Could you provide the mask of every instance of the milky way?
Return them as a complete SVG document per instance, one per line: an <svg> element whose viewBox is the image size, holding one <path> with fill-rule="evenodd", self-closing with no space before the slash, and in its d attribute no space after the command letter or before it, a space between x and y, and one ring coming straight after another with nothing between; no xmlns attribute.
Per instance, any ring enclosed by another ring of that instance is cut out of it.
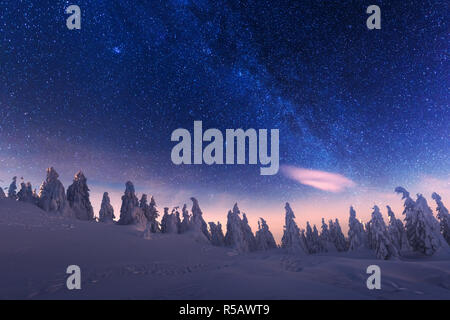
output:
<svg viewBox="0 0 450 320"><path fill-rule="evenodd" d="M424 175L448 180L450 164L449 121L449 13L447 1L376 1L382 12L382 30L367 30L365 9L372 3L359 1L225 1L221 0L115 1L0 1L0 169L3 185L14 174L36 181L43 178L45 167L53 165L67 181L79 169L83 169L94 186L122 189L125 180L134 180L142 186L172 192L183 189L204 197L225 193L233 195L245 194L254 199L293 199L305 197L318 190L290 179L282 174L266 177L259 175L259 166L174 166L170 160L170 133L179 127L192 129L194 120L202 120L204 127L223 129L229 128L280 128L280 165L337 173L354 181L354 191L369 188L392 191L394 184L415 184ZM78 4L82 11L82 30L67 30L64 9L71 4Z"/></svg>

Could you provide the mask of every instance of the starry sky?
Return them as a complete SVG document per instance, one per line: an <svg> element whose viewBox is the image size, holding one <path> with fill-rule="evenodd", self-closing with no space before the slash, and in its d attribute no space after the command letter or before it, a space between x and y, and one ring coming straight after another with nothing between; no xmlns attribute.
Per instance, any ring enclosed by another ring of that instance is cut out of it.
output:
<svg viewBox="0 0 450 320"><path fill-rule="evenodd" d="M38 187L44 178L46 166L55 166L67 188L77 170L83 170L87 176L96 212L103 192L110 191L117 212L126 180L134 181L138 193L154 194L159 207L179 205L196 195L208 220L224 219L229 208L238 200L254 227L260 215L273 222L276 235L281 232L284 201L291 201L301 225L307 219L317 223L322 217L347 219L349 204L356 205L358 216L367 217L373 204L389 204L399 212L402 202L393 192L394 186L403 185L413 193L437 191L450 203L449 10L447 1L359 1L173 0L150 1L120 0L72 1L0 0L0 185L7 186L14 174ZM193 120L202 120L204 128L280 129L280 172L273 176L260 176L259 165L207 165L175 166L170 159L172 131L180 127L193 131ZM81 8L81 30L68 30L64 9L73 3ZM381 6L382 30L368 30L366 8L372 4ZM325 179L330 188L323 188L323 183L310 183L311 179Z"/></svg>

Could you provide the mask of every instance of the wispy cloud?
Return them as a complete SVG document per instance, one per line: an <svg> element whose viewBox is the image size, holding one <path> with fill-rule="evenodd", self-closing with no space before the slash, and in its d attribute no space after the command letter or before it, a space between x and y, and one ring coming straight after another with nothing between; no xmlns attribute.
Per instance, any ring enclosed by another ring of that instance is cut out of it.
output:
<svg viewBox="0 0 450 320"><path fill-rule="evenodd" d="M339 192L343 191L347 188L355 187L356 183L342 175L335 173L328 172L294 167L292 166L283 166L281 169L282 173L289 178L294 180L302 184L310 186L314 188L326 191L333 192Z"/></svg>

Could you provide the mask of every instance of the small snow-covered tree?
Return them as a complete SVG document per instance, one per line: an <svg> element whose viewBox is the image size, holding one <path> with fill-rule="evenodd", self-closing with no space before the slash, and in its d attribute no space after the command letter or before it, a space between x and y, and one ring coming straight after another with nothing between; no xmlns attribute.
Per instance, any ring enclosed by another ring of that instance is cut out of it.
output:
<svg viewBox="0 0 450 320"><path fill-rule="evenodd" d="M326 248L320 236L317 228L316 225L313 225L313 232L312 236L316 245L316 249L318 254L319 253L326 252Z"/></svg>
<svg viewBox="0 0 450 320"><path fill-rule="evenodd" d="M142 194L141 198L139 202L139 207L144 215L145 219L144 218L141 220L145 220L147 230L147 226L151 233L155 228L154 224L156 223L156 219L157 215L155 217L154 214L154 210L153 210L151 205L148 204L148 199L146 194ZM153 204L154 206L154 200L152 197Z"/></svg>
<svg viewBox="0 0 450 320"><path fill-rule="evenodd" d="M320 237L317 229L315 225L311 229L311 225L308 221L307 224L305 234L305 242L309 253L312 254L316 253L325 252L325 247Z"/></svg>
<svg viewBox="0 0 450 320"><path fill-rule="evenodd" d="M437 222L432 215L431 209L428 207L424 198L420 196L418 197L417 201L412 200L407 190L402 187L398 187L394 190L398 193L402 194L402 199L405 199L403 215L404 213L406 223L405 227L409 244L414 251L417 251L429 256L433 255L442 245L441 240L441 236L439 231Z"/></svg>
<svg viewBox="0 0 450 320"><path fill-rule="evenodd" d="M244 236L245 241L248 243L249 250L251 251L255 251L256 249L256 242L255 237L249 224L248 221L247 217L245 213L243 213L243 217L241 222L242 224L242 228Z"/></svg>
<svg viewBox="0 0 450 320"><path fill-rule="evenodd" d="M175 209L169 214L168 210L170 209L166 207L164 209L164 214L161 221L161 232L164 233L172 234L174 233L178 233L178 230Z"/></svg>
<svg viewBox="0 0 450 320"><path fill-rule="evenodd" d="M8 198L13 200L17 200L17 196L16 192L17 188L17 178L18 177L14 176L8 190Z"/></svg>
<svg viewBox="0 0 450 320"><path fill-rule="evenodd" d="M67 194L67 200L77 219L82 220L90 221L94 220L94 213L93 208L90 201L89 189L87 185L87 180L83 173L84 172L79 171L74 177L73 184L68 187Z"/></svg>
<svg viewBox="0 0 450 320"><path fill-rule="evenodd" d="M387 205L388 214L389 218L389 225L388 230L391 239L399 252L406 251L410 250L406 233L404 226L401 220L396 218L394 213L389 205Z"/></svg>
<svg viewBox="0 0 450 320"><path fill-rule="evenodd" d="M47 169L47 175L46 179L42 184L40 188L39 197L39 207L48 212L58 214L67 217L75 217L75 215L71 209L67 201L66 194L63 184L58 180L59 175L53 167Z"/></svg>
<svg viewBox="0 0 450 320"><path fill-rule="evenodd" d="M0 200L3 199L7 198L6 197L5 193L4 192L2 187L0 187Z"/></svg>
<svg viewBox="0 0 450 320"><path fill-rule="evenodd" d="M198 200L195 198L191 197L191 202L192 200L193 204L191 211L192 213L191 226L194 231L201 231L209 241L211 238L208 229L207 225L202 216L203 214L199 206Z"/></svg>
<svg viewBox="0 0 450 320"><path fill-rule="evenodd" d="M110 202L110 200L108 192L104 192L99 213L99 222L108 223L113 223L115 218L114 210Z"/></svg>
<svg viewBox="0 0 450 320"><path fill-rule="evenodd" d="M255 235L256 247L257 250L267 250L277 248L277 246L273 236L269 229L269 228L266 222L263 218L260 218L260 221L258 221L258 230L257 230Z"/></svg>
<svg viewBox="0 0 450 320"><path fill-rule="evenodd" d="M37 198L35 198L35 194L33 192L32 187L30 182L27 183L21 182L21 186L20 190L17 194L17 199L20 201L38 205L37 204Z"/></svg>
<svg viewBox="0 0 450 320"><path fill-rule="evenodd" d="M322 218L321 231L320 238L322 243L324 247L324 251L327 252L332 251L336 251L336 249L332 241L330 231L329 231L327 223L326 223L324 218Z"/></svg>
<svg viewBox="0 0 450 320"><path fill-rule="evenodd" d="M164 211L161 221L160 228L161 226L161 233L167 233L169 226L169 215L168 211L169 209L168 207L164 207L163 211Z"/></svg>
<svg viewBox="0 0 450 320"><path fill-rule="evenodd" d="M148 215L147 220L148 218L148 222L150 225L150 229L152 233L156 233L156 232L160 231L159 222L158 224L157 218L159 217L159 213L157 209L156 203L153 196L152 196L150 201Z"/></svg>
<svg viewBox="0 0 450 320"><path fill-rule="evenodd" d="M209 222L211 237L211 243L215 246L224 246L225 244L225 238L222 230L222 226L220 222L217 222L217 226L214 222Z"/></svg>
<svg viewBox="0 0 450 320"><path fill-rule="evenodd" d="M191 224L190 220L190 216L188 210L187 211L187 206L188 205L184 204L182 210L182 215L183 219L180 226L180 233L184 233L188 231L190 228L190 224Z"/></svg>
<svg viewBox="0 0 450 320"><path fill-rule="evenodd" d="M380 211L378 206L375 205L373 209L372 218L369 222L369 232L368 236L369 242L369 248L375 251L376 257L380 259L386 260L399 255L398 250L391 239Z"/></svg>
<svg viewBox="0 0 450 320"><path fill-rule="evenodd" d="M148 222L145 229L143 234L143 238L147 240L151 240L153 238L152 233L153 233L151 228L151 224Z"/></svg>
<svg viewBox="0 0 450 320"><path fill-rule="evenodd" d="M366 236L363 224L356 218L356 213L353 207L351 205L350 209L349 226L348 237L349 245L349 249L350 251L354 251L364 247L365 245L366 240Z"/></svg>
<svg viewBox="0 0 450 320"><path fill-rule="evenodd" d="M449 245L450 245L450 215L448 210L444 205L442 201L441 196L435 192L433 192L432 197L435 201L437 205L436 212L437 210L437 218L439 219L440 225L440 230L444 238Z"/></svg>
<svg viewBox="0 0 450 320"><path fill-rule="evenodd" d="M303 254L307 252L306 245L303 240L299 229L295 221L295 216L293 211L288 203L286 203L285 208L286 212L285 221L284 231L282 239L281 247L287 249L290 253Z"/></svg>
<svg viewBox="0 0 450 320"><path fill-rule="evenodd" d="M142 211L139 206L139 201L135 194L135 190L134 186L131 181L126 182L126 186L124 194L122 197L122 203L120 211L120 217L118 223L120 225L128 225L135 224L139 226L146 227L146 220L144 215Z"/></svg>
<svg viewBox="0 0 450 320"><path fill-rule="evenodd" d="M337 251L340 252L347 251L347 247L348 248L346 239L341 229L338 219L335 219L335 221L329 220L329 228L331 241L334 245Z"/></svg>
<svg viewBox="0 0 450 320"><path fill-rule="evenodd" d="M227 221L227 231L225 237L225 245L234 248L241 253L250 251L249 245L246 240L242 226L242 222L240 216L240 211L236 203L233 207L233 209L228 212Z"/></svg>

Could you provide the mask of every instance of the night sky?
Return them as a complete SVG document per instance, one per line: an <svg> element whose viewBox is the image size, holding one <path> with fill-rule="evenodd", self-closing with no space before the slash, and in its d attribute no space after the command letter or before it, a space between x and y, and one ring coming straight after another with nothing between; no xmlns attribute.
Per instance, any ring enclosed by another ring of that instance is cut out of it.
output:
<svg viewBox="0 0 450 320"><path fill-rule="evenodd" d="M189 196L197 196L208 218L223 219L236 200L243 203L251 221L255 222L260 211L282 220L284 201L311 205L297 218L302 221L341 208L329 216L347 215L349 205L355 202L367 216L375 201L392 201L400 208L400 199L392 193L394 186L402 185L414 192L439 191L450 205L450 197L449 18L448 1L289 1L178 0L144 1L131 0L61 1L0 1L0 185L7 186L14 174L39 187L48 166L54 166L67 187L76 171L81 169L86 173L96 207L103 191L117 192L116 204L127 180L133 181L138 191L154 194L160 207L188 202ZM274 176L260 176L259 165L205 165L177 166L171 163L171 131L181 127L193 131L193 120L202 120L204 128L280 129L280 172ZM286 174L284 168L308 168L313 176L326 172L351 182L344 190L332 191L304 184ZM67 30L64 9L73 3L81 7L81 30ZM366 9L371 3L381 6L382 30L368 30Z"/></svg>

